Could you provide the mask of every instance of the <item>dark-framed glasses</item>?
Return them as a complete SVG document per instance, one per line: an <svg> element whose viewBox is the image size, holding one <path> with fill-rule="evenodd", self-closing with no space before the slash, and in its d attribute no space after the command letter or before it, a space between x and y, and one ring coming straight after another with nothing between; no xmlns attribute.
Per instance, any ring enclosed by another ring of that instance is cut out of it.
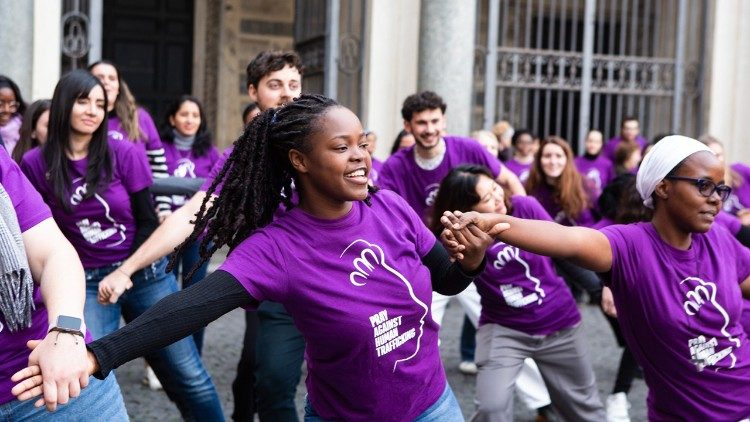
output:
<svg viewBox="0 0 750 422"><path fill-rule="evenodd" d="M0 101L0 109L4 109L8 108L9 110L13 112L17 110L20 105L20 102L16 101Z"/></svg>
<svg viewBox="0 0 750 422"><path fill-rule="evenodd" d="M724 184L717 184L707 179L703 179L678 176L666 176L665 179L676 180L680 180L690 182L696 187L701 195L705 197L711 197L715 191L717 193L722 201L726 201L733 189L729 186Z"/></svg>

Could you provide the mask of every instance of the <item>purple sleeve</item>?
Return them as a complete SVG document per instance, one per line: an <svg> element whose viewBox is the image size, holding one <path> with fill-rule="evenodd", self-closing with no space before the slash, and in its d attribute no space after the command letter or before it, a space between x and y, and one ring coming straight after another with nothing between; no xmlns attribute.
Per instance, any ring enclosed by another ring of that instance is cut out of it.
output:
<svg viewBox="0 0 750 422"><path fill-rule="evenodd" d="M537 220L554 221L549 214L534 196L526 196L514 195L511 199L513 205L516 209L514 210L512 215L520 218Z"/></svg>
<svg viewBox="0 0 750 422"><path fill-rule="evenodd" d="M716 217L715 223L716 223L726 228L733 236L737 235L741 228L741 223L739 218L724 211L720 211Z"/></svg>
<svg viewBox="0 0 750 422"><path fill-rule="evenodd" d="M0 182L8 194L16 212L21 232L24 232L52 216L49 208L43 200L41 196L22 172L18 165L12 160L4 148L0 148Z"/></svg>
<svg viewBox="0 0 750 422"><path fill-rule="evenodd" d="M383 195L387 207L391 212L400 216L408 227L410 232L415 236L415 244L417 252L421 258L426 256L433 247L437 240L434 234L427 228L422 220L408 203L400 196L393 192L383 191L374 195Z"/></svg>
<svg viewBox="0 0 750 422"><path fill-rule="evenodd" d="M126 189L130 194L140 191L152 185L152 174L147 162L143 160L142 154L134 147L130 144L124 144L124 148L113 148L113 152L115 156L115 160L117 167L117 171L121 178L121 182ZM109 143L114 147L117 141ZM118 141L121 145L127 141Z"/></svg>
<svg viewBox="0 0 750 422"><path fill-rule="evenodd" d="M612 256L611 271L602 275L605 286L610 286L628 279L625 275L627 274L629 262L637 262L641 261L638 251L633 242L627 240L638 236L633 233L626 233L633 226L623 225L611 225L600 230L607 238L610 244Z"/></svg>
<svg viewBox="0 0 750 422"><path fill-rule="evenodd" d="M228 158L233 150L233 147L228 147L224 152L216 161L212 167L208 177L206 177L204 182L200 189L202 191L207 192L217 176L224 166ZM222 185L220 184L216 189L214 193L216 196L220 193Z"/></svg>
<svg viewBox="0 0 750 422"><path fill-rule="evenodd" d="M473 141L476 145L475 149L477 156L478 163L488 167L496 180L502 172L507 170L505 166L495 157L494 157L483 147L477 141Z"/></svg>
<svg viewBox="0 0 750 422"><path fill-rule="evenodd" d="M283 269L286 268L283 255L279 249L278 243L273 240L271 236L261 229L250 236L237 246L229 255L219 269L227 272L237 279L247 291L252 298L259 302L266 300L270 300L278 302L283 302L286 296L288 284L286 274Z"/></svg>
<svg viewBox="0 0 750 422"><path fill-rule="evenodd" d="M138 111L139 125L145 137L142 141L145 143L146 149L150 151L162 149L163 147L158 131L149 113L144 108L139 108Z"/></svg>
<svg viewBox="0 0 750 422"><path fill-rule="evenodd" d="M738 283L744 282L750 275L750 248L748 248L743 245L735 238L733 233L730 233L721 226L719 232L724 231L727 235L725 236L730 243L730 247L734 250L733 256L735 257L736 269L738 277Z"/></svg>
<svg viewBox="0 0 750 422"><path fill-rule="evenodd" d="M395 170L399 164L398 159L394 157L391 157L384 162L380 170L377 182L377 186L383 189L387 189L395 192L400 193L399 187L397 183L397 175Z"/></svg>

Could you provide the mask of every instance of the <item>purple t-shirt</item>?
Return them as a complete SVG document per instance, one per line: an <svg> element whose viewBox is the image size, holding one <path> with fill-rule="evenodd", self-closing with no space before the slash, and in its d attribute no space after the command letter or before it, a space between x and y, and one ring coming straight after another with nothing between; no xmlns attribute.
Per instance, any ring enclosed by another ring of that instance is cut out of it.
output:
<svg viewBox="0 0 750 422"><path fill-rule="evenodd" d="M505 162L505 166L515 174L519 179L521 183L525 183L528 178L531 167L531 163L527 164L521 163L514 159L512 159Z"/></svg>
<svg viewBox="0 0 750 422"><path fill-rule="evenodd" d="M214 180L218 175L224 166L230 155L233 150L234 146L232 145L224 150L224 151L218 159L213 165L209 173L206 177L204 182L200 189L202 191L207 192ZM215 195L219 195L223 183L219 185L214 193Z"/></svg>
<svg viewBox="0 0 750 422"><path fill-rule="evenodd" d="M40 148L33 149L24 155L21 167L26 175L45 200L62 231L75 248L86 270L106 266L124 260L129 254L134 238L136 227L130 200L130 194L146 189L152 184L151 171L131 142L110 140L109 145L113 166L112 179L108 185L92 197L82 200L83 195L86 191L84 179L87 170L88 158L73 161L69 160L69 167L72 183L70 189L71 193L69 199L72 211L68 213L54 196L51 182L46 179L47 167Z"/></svg>
<svg viewBox="0 0 750 422"><path fill-rule="evenodd" d="M414 146L400 151L388 158L381 170L378 181L378 187L391 190L401 195L422 219L428 224L439 185L445 176L454 168L463 164L474 164L487 166L496 179L503 168L498 159L489 154L483 146L473 139L449 136L444 138L446 147L445 155L441 163L434 170L425 170L416 165Z"/></svg>
<svg viewBox="0 0 750 422"><path fill-rule="evenodd" d="M190 150L180 150L171 142L164 142L164 148L167 167L169 175L178 177L191 178L201 177L202 178L208 177L213 167L219 159L219 152L213 145L201 156L197 156ZM172 195L172 210L176 210L186 202L187 197L180 195Z"/></svg>
<svg viewBox="0 0 750 422"><path fill-rule="evenodd" d="M739 322L743 299L738 285L750 275L750 251L737 242L721 225L715 225L705 234L692 234L692 246L686 251L674 248L663 241L651 223L638 223L629 225L614 225L601 230L609 240L612 250L612 270L605 277L605 284L611 287L623 335L634 356L643 369L646 382L649 387L648 414L650 421L685 420L739 420L750 416L750 348L747 336Z"/></svg>
<svg viewBox="0 0 750 422"><path fill-rule="evenodd" d="M372 157L371 162L371 168L369 177L372 182L374 183L378 181L379 175L384 163L376 158Z"/></svg>
<svg viewBox="0 0 750 422"><path fill-rule="evenodd" d="M123 127L119 117L114 113L110 113L108 120L108 140L128 141L133 144L146 156L146 151L153 151L162 149L163 147L158 131L151 117L147 111L139 107L137 111L139 126L145 137L137 139L131 138Z"/></svg>
<svg viewBox="0 0 750 422"><path fill-rule="evenodd" d="M9 378L16 372L26 367L30 351L26 346L27 340L44 338L47 332L48 324L47 312L43 302L39 286L35 284L33 297L35 308L32 312L32 325L26 329L11 333L8 328L2 314L0 314L0 405L7 403L15 399L11 393L11 389L14 384ZM18 166L4 149L0 148L0 182L8 194L14 207L17 217L21 232L26 231L48 218L52 217L49 207L45 204L42 198L23 174Z"/></svg>
<svg viewBox="0 0 750 422"><path fill-rule="evenodd" d="M750 207L750 167L740 163L736 163L730 167L740 176L739 185L732 188L732 192L727 200L723 202L723 210L735 216L741 210Z"/></svg>
<svg viewBox="0 0 750 422"><path fill-rule="evenodd" d="M581 317L572 294L562 278L556 272L551 258L535 254L498 241L486 250L486 270L474 281L481 298L482 309L479 321L480 326L489 323L497 324L532 335L547 335L572 326L580 322ZM535 198L515 195L511 199L513 209L511 215L519 218L552 221L549 216Z"/></svg>
<svg viewBox="0 0 750 422"><path fill-rule="evenodd" d="M383 190L372 195L372 207L355 201L351 211L342 218L331 220L317 219L297 207L283 214L269 225L255 232L235 249L220 268L236 277L257 301L270 300L284 305L306 341L305 357L308 369L307 385L310 403L323 419L350 420L413 420L437 400L445 388L446 380L438 349L438 326L430 316L432 289L429 270L420 262L437 241L405 201L394 193Z"/></svg>
<svg viewBox="0 0 750 422"><path fill-rule="evenodd" d="M553 219L557 223L567 226L578 226L591 227L597 222L590 207L586 207L579 215L576 219L570 218L556 201L550 188L546 183L542 183L539 187L529 194L537 199L542 206Z"/></svg>
<svg viewBox="0 0 750 422"><path fill-rule="evenodd" d="M604 188L611 180L615 178L615 170L612 162L600 154L593 160L587 158L582 156L575 158L575 165L581 175L589 181L592 188L592 203L596 203Z"/></svg>
<svg viewBox="0 0 750 422"><path fill-rule="evenodd" d="M600 156L602 156L614 163L615 159L615 153L622 139L619 135L616 137L612 138L604 145ZM648 144L648 142L645 138L640 135L636 136L636 141L639 145L642 153Z"/></svg>

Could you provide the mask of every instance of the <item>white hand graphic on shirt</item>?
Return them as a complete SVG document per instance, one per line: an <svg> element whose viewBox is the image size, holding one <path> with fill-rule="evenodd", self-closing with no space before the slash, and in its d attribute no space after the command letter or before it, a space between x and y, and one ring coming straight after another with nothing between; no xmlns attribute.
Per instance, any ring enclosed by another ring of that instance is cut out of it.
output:
<svg viewBox="0 0 750 422"><path fill-rule="evenodd" d="M429 207L433 207L435 199L438 193L439 183L429 184L424 190L425 194L425 205Z"/></svg>
<svg viewBox="0 0 750 422"><path fill-rule="evenodd" d="M114 235L119 233L119 239L105 246L110 247L118 246L126 240L125 233L126 229L124 225L117 222L110 214L110 207L106 200L98 194L94 194L93 198L102 205L104 212L104 218L113 226L105 230L102 230L102 224L98 221L91 222L88 218L84 218L76 223L84 239L91 244L95 244ZM87 191L87 184L85 183L74 189L70 199L72 205L79 205ZM73 180L74 185L84 179L79 177Z"/></svg>
<svg viewBox="0 0 750 422"><path fill-rule="evenodd" d="M415 350L409 355L396 360L393 367L394 373L399 363L407 361L415 357L419 353L425 320L429 312L429 306L417 297L411 282L398 271L388 264L383 249L379 246L362 239L357 239L346 247L339 257L343 258L347 253L355 255L351 262L355 270L350 273L349 280L356 288L361 288L367 285L369 281L374 280L379 282L392 280L403 285L406 289L411 300L420 308L420 314L415 328L408 328L410 321L402 316L390 318L398 323L393 325L397 331L388 330L396 335L401 332L398 337L385 339L395 341L395 347L393 342L379 345L378 338L381 333L376 332L376 344L378 356L383 356L397 350L403 351L403 346L410 344L409 340L416 337ZM389 321L376 321L383 324ZM382 314L387 315L387 311L383 310ZM371 319L370 323L375 324Z"/></svg>
<svg viewBox="0 0 750 422"><path fill-rule="evenodd" d="M529 265L520 255L520 249L510 245L506 245L497 253L492 265L498 270L502 269L510 262L514 261L520 264L525 270L524 274L526 278L534 283L534 288L535 292L528 296L523 296L522 288L511 284L501 284L500 287L505 301L508 306L519 308L527 305L536 301L540 306L546 296L545 290L541 287L541 281L536 277L532 275Z"/></svg>
<svg viewBox="0 0 750 422"><path fill-rule="evenodd" d="M712 305L724 319L720 332L727 340L739 347L741 346L740 340L729 333L727 329L730 324L730 318L723 306L716 301L717 285L712 282L707 282L697 277L687 277L681 281L679 285L692 286L692 290L687 291L684 295L686 299L683 303L683 310L691 317L697 316L704 305ZM715 347L718 343L715 337L707 341L703 334L689 341L689 345L691 353L691 358L700 372L706 366L712 366L726 356L730 356L731 360L730 368L734 367L737 359L730 346L715 353Z"/></svg>

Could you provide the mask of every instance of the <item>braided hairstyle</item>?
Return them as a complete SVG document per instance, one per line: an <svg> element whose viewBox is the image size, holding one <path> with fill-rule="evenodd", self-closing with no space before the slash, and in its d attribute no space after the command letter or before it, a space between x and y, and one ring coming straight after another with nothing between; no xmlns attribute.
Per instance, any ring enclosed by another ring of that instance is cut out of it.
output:
<svg viewBox="0 0 750 422"><path fill-rule="evenodd" d="M313 149L308 137L319 129L320 118L332 107L342 107L333 100L320 95L304 94L292 102L278 108L271 108L258 115L248 126L234 144L234 149L210 186L196 218L193 233L174 251L168 269L173 266L176 256L206 231L199 247L200 259L187 275L187 279L220 248L227 244L232 249L244 240L254 231L269 224L281 202L288 210L294 207L292 200L294 185L301 187L287 155L292 148L306 154ZM219 197L211 198L221 184ZM368 191L371 195L378 189L368 186ZM370 206L370 195L364 201ZM209 201L214 201L208 208Z"/></svg>

